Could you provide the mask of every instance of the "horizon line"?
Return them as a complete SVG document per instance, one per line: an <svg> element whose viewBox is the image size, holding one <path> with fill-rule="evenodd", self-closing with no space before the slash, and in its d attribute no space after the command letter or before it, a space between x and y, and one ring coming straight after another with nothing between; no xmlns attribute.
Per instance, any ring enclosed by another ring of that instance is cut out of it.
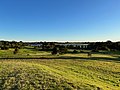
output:
<svg viewBox="0 0 120 90"><path fill-rule="evenodd" d="M115 42L120 42L120 40L108 40L110 39L106 40L89 40L91 41L86 40L82 41L84 40L14 40L16 39L12 40L4 39L0 39L0 41L14 41L21 42L19 41L26 42L104 42L108 41Z"/></svg>

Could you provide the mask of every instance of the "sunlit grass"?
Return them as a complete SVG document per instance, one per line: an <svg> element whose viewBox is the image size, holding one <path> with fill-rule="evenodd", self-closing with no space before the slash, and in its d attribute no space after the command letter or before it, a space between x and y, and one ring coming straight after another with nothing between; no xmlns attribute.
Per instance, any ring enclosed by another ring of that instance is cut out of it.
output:
<svg viewBox="0 0 120 90"><path fill-rule="evenodd" d="M83 58L88 59L89 58L87 53L76 53L78 54L69 53L60 55L62 54L54 55L52 55L51 52L43 51L36 50L32 49L19 49L18 53L14 55L13 53L14 49L10 49L8 50L0 50L0 58L39 58L43 57L48 58L60 58L58 57L65 58L74 58L72 57L76 58L74 57L79 58ZM92 58L97 58L95 59L99 58L97 59L102 58L111 59L109 58L113 59L116 59L120 57L120 55L115 53L110 54L98 53L92 53ZM89 52L87 51L89 50L85 51L83 52Z"/></svg>
<svg viewBox="0 0 120 90"><path fill-rule="evenodd" d="M0 88L1 90L5 89L9 89L28 90L46 89L65 90L63 89L69 90L73 90L77 89L84 90L120 90L120 62L118 61L106 61L86 60L62 60L52 60L54 59L48 60L28 60L22 59L24 60L0 60Z"/></svg>

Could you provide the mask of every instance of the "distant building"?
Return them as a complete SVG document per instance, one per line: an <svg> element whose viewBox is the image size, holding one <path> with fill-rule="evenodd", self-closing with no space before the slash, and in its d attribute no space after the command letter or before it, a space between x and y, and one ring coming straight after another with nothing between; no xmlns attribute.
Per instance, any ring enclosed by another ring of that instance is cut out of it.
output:
<svg viewBox="0 0 120 90"><path fill-rule="evenodd" d="M65 46L66 47L73 46L74 47L78 47L82 49L87 49L89 44L77 43L56 43L55 45ZM44 44L41 43L37 44L39 43L31 43L28 45L33 46L42 46Z"/></svg>
<svg viewBox="0 0 120 90"><path fill-rule="evenodd" d="M32 46L42 46L42 44L41 44L40 44L33 43L28 45Z"/></svg>
<svg viewBox="0 0 120 90"><path fill-rule="evenodd" d="M60 43L62 44L57 44L59 45L67 47L65 46L71 46L72 44L73 47L77 47L84 48L84 49L88 48L88 45L90 44L86 44L74 43Z"/></svg>

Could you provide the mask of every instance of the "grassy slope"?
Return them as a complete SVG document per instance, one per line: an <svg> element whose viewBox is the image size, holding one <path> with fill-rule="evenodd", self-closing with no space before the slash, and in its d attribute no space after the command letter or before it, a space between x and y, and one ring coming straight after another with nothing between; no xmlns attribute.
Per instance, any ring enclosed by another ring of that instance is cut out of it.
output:
<svg viewBox="0 0 120 90"><path fill-rule="evenodd" d="M55 89L60 90L64 89L69 90L75 89L86 90L120 90L120 62L118 61L106 61L86 60L79 60L75 59L77 60L0 60L0 90L6 89L10 89L29 90L46 89Z"/></svg>

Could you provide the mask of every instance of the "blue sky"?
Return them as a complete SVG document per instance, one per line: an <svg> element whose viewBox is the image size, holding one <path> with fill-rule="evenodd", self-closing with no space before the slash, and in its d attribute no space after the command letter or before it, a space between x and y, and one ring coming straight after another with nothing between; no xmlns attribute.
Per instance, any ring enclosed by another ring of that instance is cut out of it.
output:
<svg viewBox="0 0 120 90"><path fill-rule="evenodd" d="M0 40L10 40L37 41L107 41L105 40L119 41L120 39L120 0L0 0Z"/></svg>

